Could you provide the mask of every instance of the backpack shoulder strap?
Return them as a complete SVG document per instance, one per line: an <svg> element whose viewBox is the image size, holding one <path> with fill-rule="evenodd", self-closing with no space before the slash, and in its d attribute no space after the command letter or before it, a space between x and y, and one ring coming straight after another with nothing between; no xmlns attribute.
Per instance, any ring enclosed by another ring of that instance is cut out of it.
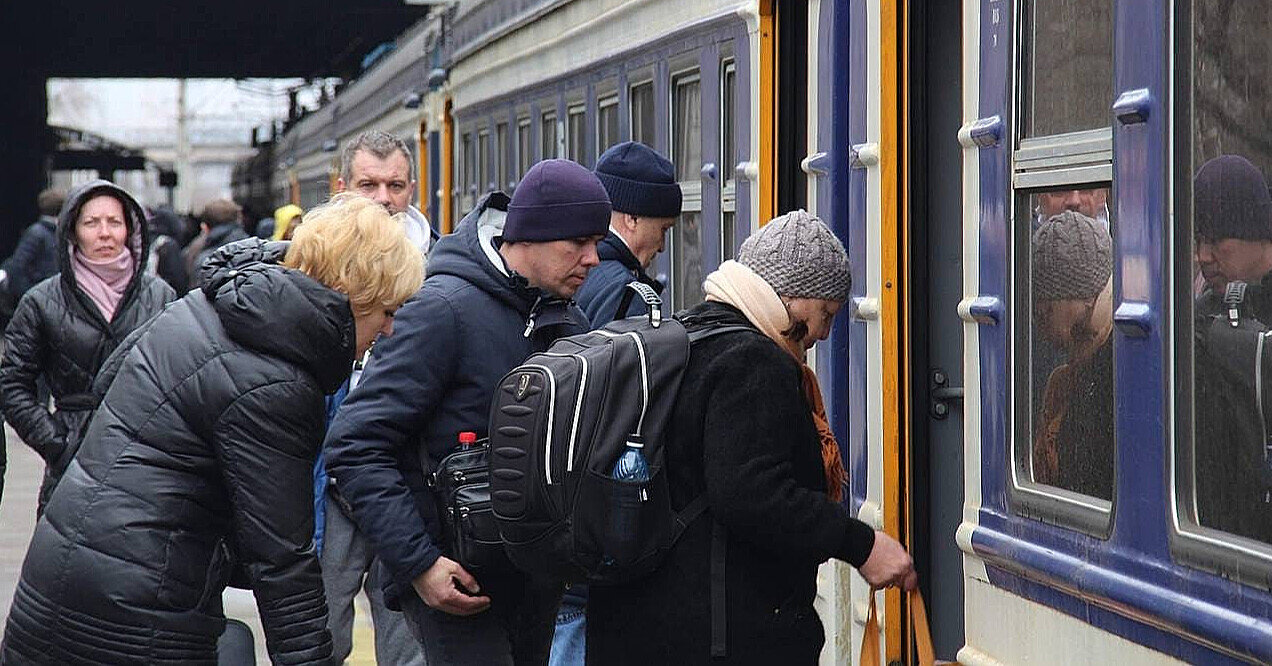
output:
<svg viewBox="0 0 1272 666"><path fill-rule="evenodd" d="M688 333L688 338L691 345L696 342L725 333L748 331L753 333L760 334L756 329L747 326L739 325L727 325L729 326L710 327L699 329Z"/></svg>

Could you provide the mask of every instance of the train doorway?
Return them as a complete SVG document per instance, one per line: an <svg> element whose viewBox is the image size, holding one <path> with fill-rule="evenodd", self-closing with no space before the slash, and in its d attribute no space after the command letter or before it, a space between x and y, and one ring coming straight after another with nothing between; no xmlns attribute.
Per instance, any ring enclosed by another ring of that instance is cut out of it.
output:
<svg viewBox="0 0 1272 666"><path fill-rule="evenodd" d="M911 0L906 11L907 113L902 141L908 163L902 188L907 229L909 282L908 304L911 405L909 503L907 532L928 607L937 658L952 660L964 642L963 574L962 554L954 538L963 512L963 323L956 311L962 296L962 210L961 185L962 153L957 137L962 120L961 33L949 27L961 25L960 4L930 0Z"/></svg>

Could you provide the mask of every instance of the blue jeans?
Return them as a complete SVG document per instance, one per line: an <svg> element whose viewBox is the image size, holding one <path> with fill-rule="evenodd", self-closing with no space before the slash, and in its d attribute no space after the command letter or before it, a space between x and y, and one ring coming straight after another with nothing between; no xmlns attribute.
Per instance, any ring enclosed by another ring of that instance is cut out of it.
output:
<svg viewBox="0 0 1272 666"><path fill-rule="evenodd" d="M549 666L583 666L585 661L586 618L584 606L579 604L574 598L567 596L562 602L557 614L555 628L550 655Z"/></svg>

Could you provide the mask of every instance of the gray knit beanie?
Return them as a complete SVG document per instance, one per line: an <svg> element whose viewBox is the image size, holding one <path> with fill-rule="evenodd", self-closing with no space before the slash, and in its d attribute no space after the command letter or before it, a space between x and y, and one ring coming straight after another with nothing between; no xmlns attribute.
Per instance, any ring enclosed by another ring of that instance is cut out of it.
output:
<svg viewBox="0 0 1272 666"><path fill-rule="evenodd" d="M1063 300L1086 300L1098 295L1105 287L1112 272L1112 239L1102 223L1075 211L1065 211L1044 221L1032 235L1032 287L1034 299L1040 301Z"/></svg>
<svg viewBox="0 0 1272 666"><path fill-rule="evenodd" d="M780 295L793 298L810 298L841 302L848 300L852 281L849 261L842 243L820 219L801 209L773 219L745 240L738 251L737 261L751 269L767 282Z"/></svg>

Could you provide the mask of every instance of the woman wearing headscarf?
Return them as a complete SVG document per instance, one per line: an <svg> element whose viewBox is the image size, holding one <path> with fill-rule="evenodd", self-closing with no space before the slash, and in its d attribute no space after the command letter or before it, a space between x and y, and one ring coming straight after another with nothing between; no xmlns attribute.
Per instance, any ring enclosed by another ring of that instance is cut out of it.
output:
<svg viewBox="0 0 1272 666"><path fill-rule="evenodd" d="M0 367L0 398L4 416L20 438L44 459L46 466L36 512L41 513L67 465L76 452L79 432L96 406L89 389L101 365L122 340L176 297L172 288L145 270L151 243L145 213L131 194L106 180L95 180L73 190L62 208L57 227L59 273L42 281L24 295L6 329L4 355ZM51 411L39 385L42 381L51 393L55 409Z"/></svg>
<svg viewBox="0 0 1272 666"><path fill-rule="evenodd" d="M673 509L679 511L704 492L709 508L689 525L656 572L626 586L592 586L588 609L587 662L602 664L816 664L825 637L813 606L817 566L831 557L850 563L874 586L917 584L911 560L899 542L852 517L842 501L847 479L813 373L804 356L816 341L826 339L834 317L848 297L851 279L847 255L836 236L819 220L800 209L771 221L744 242L735 261L727 261L705 279L706 301L676 315L689 331L718 327L742 327L701 340L692 347L664 448ZM724 547L724 618L712 618L712 539L721 539ZM724 620L723 655L712 655L713 621Z"/></svg>
<svg viewBox="0 0 1272 666"><path fill-rule="evenodd" d="M197 287L133 334L103 368L95 387L104 396L85 434L84 443L37 526L25 560L0 651L0 662L14 664L216 664L216 643L226 624L220 600L233 569L254 593L273 663L326 665L332 652L323 587L313 539L312 466L324 431L324 397L346 380L355 359L380 335L391 335L394 312L422 283L421 256L381 205L359 196L339 195L315 211L290 244L251 238L217 248L201 268Z"/></svg>

